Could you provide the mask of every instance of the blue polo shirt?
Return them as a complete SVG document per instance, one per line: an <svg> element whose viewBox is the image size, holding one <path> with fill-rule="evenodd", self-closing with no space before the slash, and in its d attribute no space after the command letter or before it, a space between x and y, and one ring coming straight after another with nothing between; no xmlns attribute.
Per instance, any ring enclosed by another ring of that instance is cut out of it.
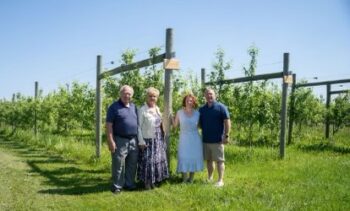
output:
<svg viewBox="0 0 350 211"><path fill-rule="evenodd" d="M137 109L135 105L136 104L131 103L130 102L129 107L126 107L123 102L119 99L119 100L113 103L108 109L107 113L106 122L114 124L113 125L113 134L116 136L129 137L133 136L137 136Z"/></svg>
<svg viewBox="0 0 350 211"><path fill-rule="evenodd" d="M216 101L215 100L210 108L207 103L199 109L200 115L200 123L202 130L202 138L204 143L218 143L222 141L222 137L224 132L224 120L230 118L228 110L225 105L219 102Z"/></svg>

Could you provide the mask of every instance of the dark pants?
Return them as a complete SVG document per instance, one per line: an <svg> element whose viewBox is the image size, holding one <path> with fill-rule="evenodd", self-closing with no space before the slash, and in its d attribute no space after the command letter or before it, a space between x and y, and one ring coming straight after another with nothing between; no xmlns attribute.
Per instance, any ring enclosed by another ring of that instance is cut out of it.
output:
<svg viewBox="0 0 350 211"><path fill-rule="evenodd" d="M113 188L117 188L120 189L124 187L130 188L135 186L135 177L137 168L138 154L138 147L136 138L129 139L117 136L115 136L114 139L116 143L117 148L114 153L111 154L112 158L112 178Z"/></svg>

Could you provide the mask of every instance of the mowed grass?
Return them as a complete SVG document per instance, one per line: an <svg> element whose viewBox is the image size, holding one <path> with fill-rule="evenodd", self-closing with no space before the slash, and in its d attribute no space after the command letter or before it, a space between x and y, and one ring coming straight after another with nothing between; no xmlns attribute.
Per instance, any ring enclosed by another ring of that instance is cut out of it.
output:
<svg viewBox="0 0 350 211"><path fill-rule="evenodd" d="M305 145L294 145L286 148L286 157L282 160L278 158L278 148L270 147L240 147L232 144L226 147L226 163L225 186L219 189L206 182L206 172L204 171L195 175L195 182L191 184L182 184L179 175L175 175L155 189L150 191L137 190L132 192L126 191L118 195L114 195L109 191L110 177L109 158L107 151L103 151L105 157L100 161L95 161L84 153L92 153L95 146L83 144L91 150L78 147L79 143L70 145L79 152L77 156L74 151L57 149L53 146L37 145L29 145L17 135L10 135L2 130L0 137L0 210L350 210L350 152L345 144L339 151L335 144L322 148L311 142ZM176 160L172 159L171 165L173 172L176 166Z"/></svg>

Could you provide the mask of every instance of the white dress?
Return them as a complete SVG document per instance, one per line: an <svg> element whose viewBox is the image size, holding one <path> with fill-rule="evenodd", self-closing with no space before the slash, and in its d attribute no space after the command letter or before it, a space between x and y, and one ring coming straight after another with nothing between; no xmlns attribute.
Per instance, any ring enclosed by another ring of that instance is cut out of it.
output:
<svg viewBox="0 0 350 211"><path fill-rule="evenodd" d="M178 173L203 171L203 146L201 138L197 127L199 119L199 112L195 109L191 116L187 116L182 108L178 112L180 127L180 138L178 148L178 158L177 171Z"/></svg>

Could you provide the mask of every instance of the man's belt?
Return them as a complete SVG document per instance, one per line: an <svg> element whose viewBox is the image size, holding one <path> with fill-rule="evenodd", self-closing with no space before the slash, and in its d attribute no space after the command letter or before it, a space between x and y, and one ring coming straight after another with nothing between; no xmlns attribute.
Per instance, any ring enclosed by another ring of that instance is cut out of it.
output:
<svg viewBox="0 0 350 211"><path fill-rule="evenodd" d="M127 139L132 139L137 137L137 135L126 135L114 134L114 136L116 136Z"/></svg>

